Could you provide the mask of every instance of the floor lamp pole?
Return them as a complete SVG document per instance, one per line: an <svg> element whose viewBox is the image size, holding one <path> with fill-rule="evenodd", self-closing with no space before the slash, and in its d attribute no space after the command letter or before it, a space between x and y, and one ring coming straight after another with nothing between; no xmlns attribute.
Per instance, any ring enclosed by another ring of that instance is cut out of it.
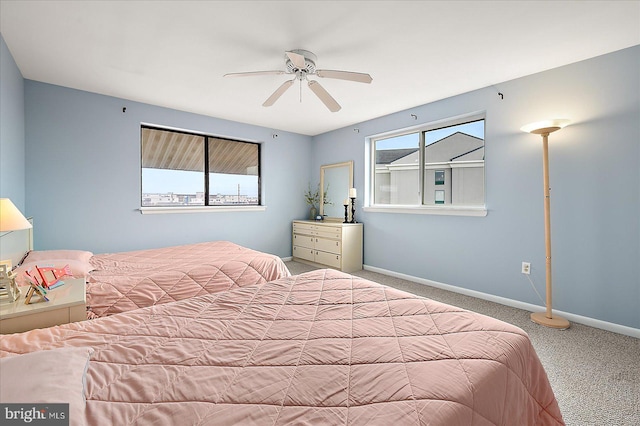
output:
<svg viewBox="0 0 640 426"><path fill-rule="evenodd" d="M552 314L552 267L551 244L550 203L549 169L548 150L548 138L549 134L563 127L568 124L568 120L552 120L547 122L535 123L523 127L522 130L542 136L543 164L544 205L545 250L546 260L546 311L543 313L531 313L531 320L541 325L553 328L562 329L569 328L570 324L568 320Z"/></svg>
<svg viewBox="0 0 640 426"><path fill-rule="evenodd" d="M544 217L545 239L546 271L546 311L545 315L547 319L552 319L552 275L551 270L552 266L551 243L550 205L549 167L548 160L548 133L541 134L543 142L542 148L543 150L543 173L544 195Z"/></svg>

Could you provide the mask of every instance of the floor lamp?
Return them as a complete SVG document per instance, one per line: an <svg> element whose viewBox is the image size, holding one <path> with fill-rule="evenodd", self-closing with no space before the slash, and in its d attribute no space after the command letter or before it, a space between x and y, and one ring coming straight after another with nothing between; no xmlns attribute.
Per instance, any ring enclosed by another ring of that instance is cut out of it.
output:
<svg viewBox="0 0 640 426"><path fill-rule="evenodd" d="M529 124L522 127L521 130L525 132L541 135L543 144L543 172L544 194L544 210L545 240L546 262L546 312L532 313L531 320L536 323L544 326L559 329L565 329L570 327L569 321L552 313L552 284L551 261L551 241L550 218L550 198L549 175L548 152L548 135L564 127L569 124L569 120L559 119L553 119Z"/></svg>

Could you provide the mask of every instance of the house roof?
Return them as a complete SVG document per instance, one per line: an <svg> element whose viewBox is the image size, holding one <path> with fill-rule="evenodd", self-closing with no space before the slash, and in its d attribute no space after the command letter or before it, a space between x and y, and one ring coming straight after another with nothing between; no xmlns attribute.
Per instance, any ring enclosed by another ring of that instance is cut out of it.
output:
<svg viewBox="0 0 640 426"><path fill-rule="evenodd" d="M406 156L418 151L418 148L410 148L406 149L394 149L376 150L376 164L380 164L380 165L393 163L395 161Z"/></svg>
<svg viewBox="0 0 640 426"><path fill-rule="evenodd" d="M477 139L476 140L483 144L484 140L483 139L463 132L458 131L441 139L435 141L428 145L426 146L428 147L432 147L436 144L453 140L458 138L460 137Z"/></svg>
<svg viewBox="0 0 640 426"><path fill-rule="evenodd" d="M467 152L451 158L450 161L454 161L456 160L460 161L473 160L484 160L484 146L480 146Z"/></svg>
<svg viewBox="0 0 640 426"><path fill-rule="evenodd" d="M475 136L459 131L425 146L425 152L426 160L430 163L454 161L455 158L461 161L461 157L484 147L484 140Z"/></svg>

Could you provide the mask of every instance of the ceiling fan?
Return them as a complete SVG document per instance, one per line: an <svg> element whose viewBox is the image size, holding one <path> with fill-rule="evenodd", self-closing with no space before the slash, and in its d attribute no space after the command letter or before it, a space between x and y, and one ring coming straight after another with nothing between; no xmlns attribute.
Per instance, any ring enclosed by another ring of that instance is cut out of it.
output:
<svg viewBox="0 0 640 426"><path fill-rule="evenodd" d="M372 83L372 78L369 74L335 70L322 70L316 69L316 63L317 59L316 55L311 52L300 49L285 51L285 61L286 71L280 70L231 73L223 75L226 77L237 77L267 75L278 75L285 74L294 75L293 79L285 81L262 105L266 107L272 106L296 80L300 81L300 90L302 90L302 81L307 81L310 89L324 104L331 112L337 112L342 108L336 101L317 81L306 78L314 75L318 77L338 79L366 83Z"/></svg>

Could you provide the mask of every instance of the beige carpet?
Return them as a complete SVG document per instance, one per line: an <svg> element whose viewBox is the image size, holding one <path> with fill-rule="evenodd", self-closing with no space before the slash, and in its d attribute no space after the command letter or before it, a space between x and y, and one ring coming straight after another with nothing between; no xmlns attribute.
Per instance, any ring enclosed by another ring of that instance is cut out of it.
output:
<svg viewBox="0 0 640 426"><path fill-rule="evenodd" d="M554 330L534 324L530 321L528 312L522 310L377 273L363 270L352 274L415 294L490 316L518 326L528 333L548 375L566 424L570 426L636 426L640 425L640 340L635 338L573 323L568 330ZM290 260L287 265L292 274L299 274L316 268Z"/></svg>

